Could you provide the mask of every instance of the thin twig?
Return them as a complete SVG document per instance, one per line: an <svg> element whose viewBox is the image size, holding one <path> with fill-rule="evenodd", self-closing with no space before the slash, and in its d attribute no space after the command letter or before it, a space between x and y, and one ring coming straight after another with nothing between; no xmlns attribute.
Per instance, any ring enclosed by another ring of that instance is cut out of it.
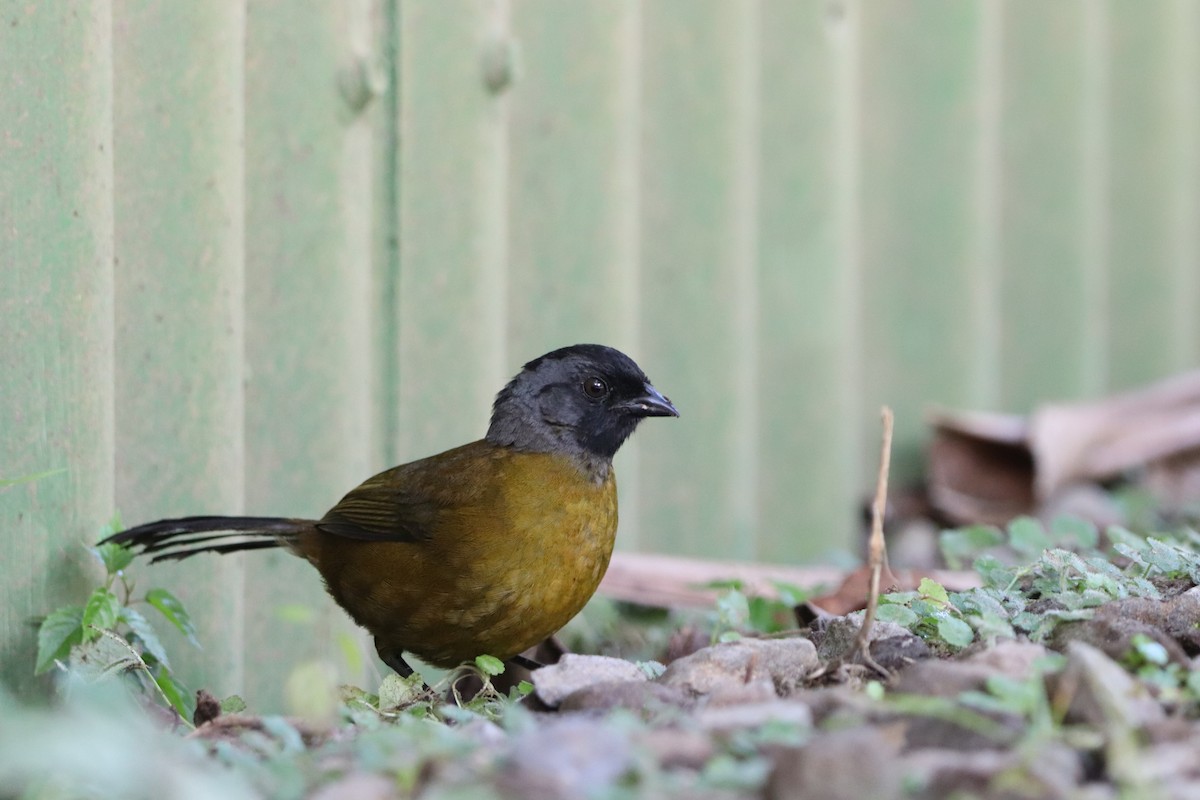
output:
<svg viewBox="0 0 1200 800"><path fill-rule="evenodd" d="M872 523L868 546L868 565L871 570L869 592L863 622L856 638L855 649L864 663L886 678L891 674L873 659L869 651L869 635L876 611L882 571L886 557L886 549L883 531L883 520L886 502L894 419L891 409L885 405L882 409L882 445L876 492L872 507Z"/></svg>

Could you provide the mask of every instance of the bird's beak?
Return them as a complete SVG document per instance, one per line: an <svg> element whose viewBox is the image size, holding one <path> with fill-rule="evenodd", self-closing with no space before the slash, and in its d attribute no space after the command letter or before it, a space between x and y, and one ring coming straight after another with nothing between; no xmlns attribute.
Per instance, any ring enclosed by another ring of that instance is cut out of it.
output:
<svg viewBox="0 0 1200 800"><path fill-rule="evenodd" d="M632 399L621 404L622 408L639 417L658 417L671 416L678 417L679 413L670 400L647 382L644 387L644 392L642 396Z"/></svg>

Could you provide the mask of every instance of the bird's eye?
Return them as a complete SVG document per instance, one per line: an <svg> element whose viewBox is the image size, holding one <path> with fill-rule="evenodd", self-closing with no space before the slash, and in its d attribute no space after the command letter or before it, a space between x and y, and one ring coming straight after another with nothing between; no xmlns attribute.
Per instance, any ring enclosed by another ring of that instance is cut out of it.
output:
<svg viewBox="0 0 1200 800"><path fill-rule="evenodd" d="M608 391L608 385L604 380L596 376L590 376L583 381L583 391L589 398L598 399L604 396Z"/></svg>

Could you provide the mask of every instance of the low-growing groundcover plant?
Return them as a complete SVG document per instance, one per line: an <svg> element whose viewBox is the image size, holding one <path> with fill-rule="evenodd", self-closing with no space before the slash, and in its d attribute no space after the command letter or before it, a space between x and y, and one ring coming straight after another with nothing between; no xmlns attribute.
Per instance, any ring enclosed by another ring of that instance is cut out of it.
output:
<svg viewBox="0 0 1200 800"><path fill-rule="evenodd" d="M983 587L951 593L931 579L924 579L916 591L884 594L877 618L903 625L934 645L949 651L961 650L976 641L1023 635L1036 642L1045 642L1062 622L1090 619L1098 607L1117 599L1134 598L1163 599L1165 584L1179 589L1179 580L1200 584L1200 535L1188 528L1177 535L1142 536L1115 525L1105 532L1106 548L1101 550L1099 533L1093 525L1075 518L1060 518L1048 531L1036 520L1022 516L1009 524L1006 534L995 528L980 526L945 532L941 539L943 553L951 566L960 566L968 559L983 581Z"/></svg>
<svg viewBox="0 0 1200 800"><path fill-rule="evenodd" d="M192 644L197 644L195 629L185 608L175 595L163 588L152 588L138 596L135 582L126 571L135 556L131 550L116 544L102 544L87 549L103 565L105 572L103 584L95 588L83 604L61 607L48 614L39 626L35 673L40 674L56 668L84 677L96 678L109 673L136 681L144 688L154 690L162 700L186 720L191 718L195 707L187 691L172 673L168 657L155 629L141 610L153 611L160 620L178 629ZM115 519L101 533L105 537L118 529L119 521Z"/></svg>
<svg viewBox="0 0 1200 800"><path fill-rule="evenodd" d="M50 612L41 624L35 669L55 675L60 695L49 707L30 706L0 693L0 797L306 797L323 790L335 797L785 797L819 768L790 769L811 753L834 753L842 777L876 781L859 796L941 797L945 773L929 767L938 751L914 743L914 731L948 729L973 742L971 753L993 753L1001 765L961 788L970 797L1061 797L1041 788L1047 754L1076 766L1063 785L1093 781L1134 797L1148 786L1132 765L1152 761L1153 736L1128 720L1119 731L1079 716L1062 675L1071 668L1066 657L1047 650L1021 675L991 674L977 685L949 696L901 691L895 681L854 663L821 665L808 684L779 699L743 690L721 696L674 696L665 684L645 697L677 697L676 705L649 703L582 714L539 712L529 683L502 695L490 682L504 664L484 655L465 669L483 689L469 700L457 690L463 671L430 687L389 674L375 692L344 686L322 714L301 718L249 715L238 698L204 698L216 720L192 730L195 695L178 683L170 666L188 653L165 653L153 626L169 625L194 636L186 610L168 590L139 588L122 548L95 548L105 579L80 603ZM983 585L958 593L927 579L914 591L883 594L877 617L919 636L936 657L959 663L999 642L1053 643L1069 626L1084 624L1111 603L1136 599L1155 602L1187 590L1200 579L1200 536L1190 530L1148 537L1115 527L1102 533L1080 520L1060 520L1047 528L1032 519L1018 519L1005 529L974 527L943 533L942 548L951 566L974 565ZM1200 677L1166 642L1137 633L1111 666L1184 725L1200 717ZM734 646L739 639L795 637L790 610L806 593L784 586L776 598L751 597L732 582L708 619L708 649ZM881 732L898 719L909 727L903 754ZM641 669L650 684L664 683L662 665L648 662ZM834 747L850 731L871 733L843 753ZM791 712L807 704L811 719ZM148 704L172 713L147 714Z"/></svg>

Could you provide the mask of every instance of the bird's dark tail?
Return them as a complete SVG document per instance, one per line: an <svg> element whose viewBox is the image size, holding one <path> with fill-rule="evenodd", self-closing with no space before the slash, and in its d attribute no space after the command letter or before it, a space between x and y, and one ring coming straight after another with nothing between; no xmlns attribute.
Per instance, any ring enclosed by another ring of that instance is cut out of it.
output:
<svg viewBox="0 0 1200 800"><path fill-rule="evenodd" d="M240 517L198 516L153 522L130 528L107 537L102 543L111 542L139 549L139 554L154 554L151 563L164 560L178 560L204 552L223 553L281 547L286 547L289 541L312 526L313 522L295 519L267 517Z"/></svg>

